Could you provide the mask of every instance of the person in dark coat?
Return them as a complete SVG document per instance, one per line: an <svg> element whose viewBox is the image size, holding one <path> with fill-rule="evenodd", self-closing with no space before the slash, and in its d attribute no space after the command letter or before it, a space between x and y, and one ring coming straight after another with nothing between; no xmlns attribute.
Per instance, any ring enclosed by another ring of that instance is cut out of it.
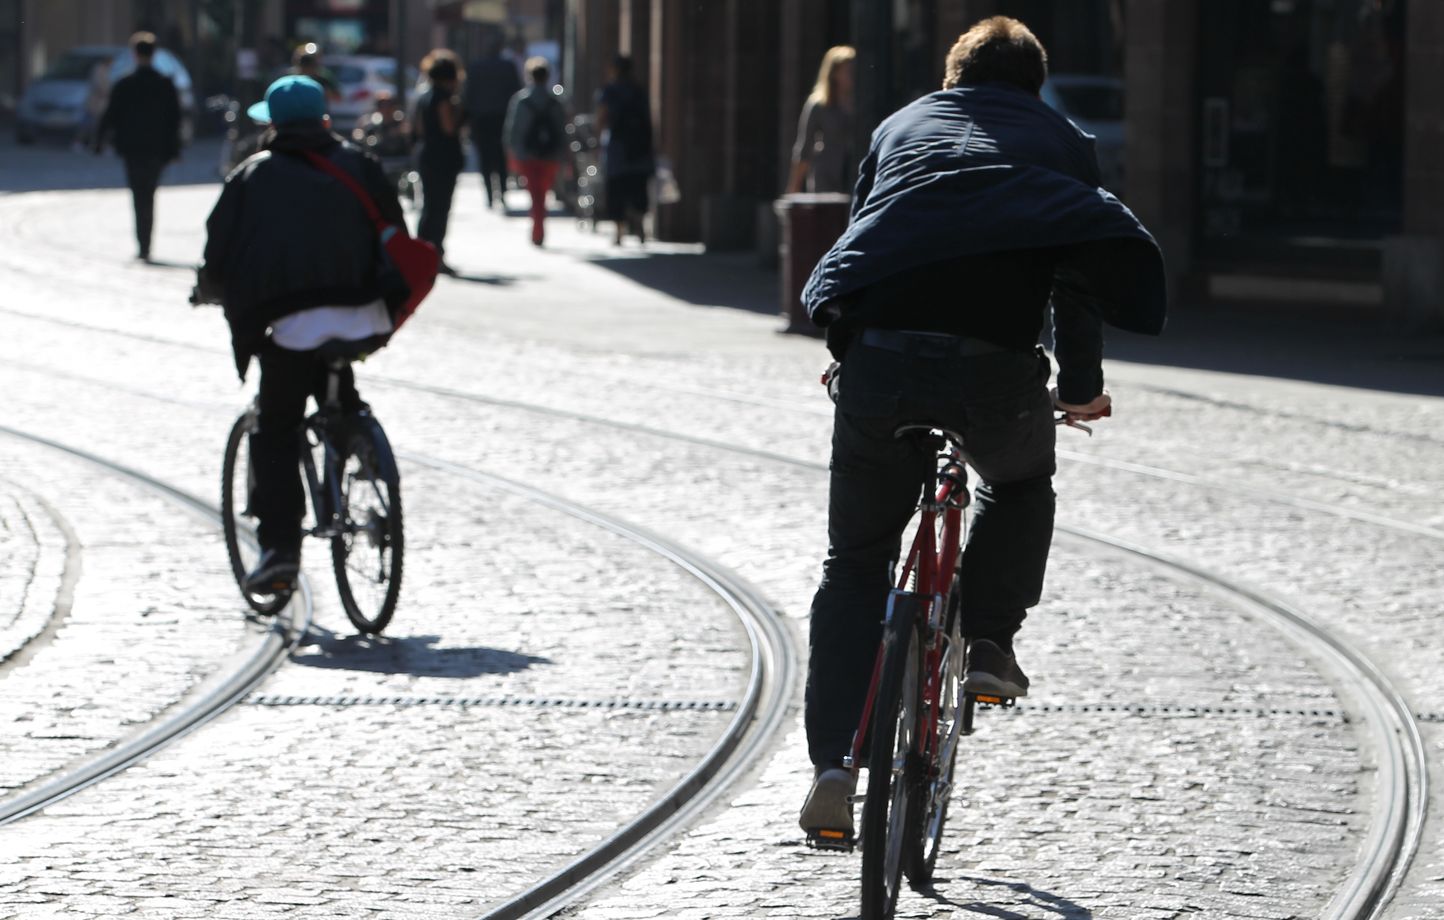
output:
<svg viewBox="0 0 1444 920"><path fill-rule="evenodd" d="M136 64L135 71L116 81L111 89L109 101L97 128L94 150L100 154L108 138L124 160L128 187L132 191L139 259L149 261L153 229L155 193L165 166L179 158L182 144L180 99L174 83L152 66L156 47L155 35L140 31L132 37L130 43Z"/></svg>
<svg viewBox="0 0 1444 920"><path fill-rule="evenodd" d="M489 48L487 54L468 65L463 97L471 140L476 150L483 188L488 209L502 202L508 177L503 138L503 131L509 100L523 87L515 63L501 56L501 45L498 39Z"/></svg>
<svg viewBox="0 0 1444 920"><path fill-rule="evenodd" d="M802 295L811 318L826 330L829 350L840 361L831 459L828 554L811 612L805 723L815 780L799 818L804 831L851 831L855 774L844 766L866 697L900 540L923 490L936 474L931 446L894 435L900 425L921 423L957 432L980 483L960 576L962 631L968 642L965 690L1005 697L1025 696L1029 682L1014 656L1013 637L1041 595L1054 519L1055 410L1076 421L1100 418L1112 412L1101 369L1103 323L1157 335L1166 317L1166 285L1161 251L1145 228L1102 184L1092 139L1037 97L1047 73L1044 48L1021 22L1001 16L981 21L958 39L947 58L944 88L904 107L879 125L860 167L849 227L816 267ZM1051 299L1058 388L1048 391L1050 364L1038 341Z"/></svg>
<svg viewBox="0 0 1444 920"><path fill-rule="evenodd" d="M596 130L605 138L604 149L605 198L607 217L615 223L614 244L621 245L626 227L640 240L644 239L643 219L648 209L648 183L655 171L652 128L649 99L645 91L634 81L632 59L618 54L612 65L611 81L598 92L595 121Z"/></svg>
<svg viewBox="0 0 1444 920"><path fill-rule="evenodd" d="M364 188L386 222L403 226L402 208L377 159L331 132L324 88L309 77L290 75L278 79L249 113L254 119L271 124L261 150L231 172L207 223L208 236L194 300L222 303L228 321L237 371L244 381L252 357L259 358L261 375L258 399L259 423L249 442L254 483L248 506L258 519L257 535L262 551L258 566L246 579L247 590L268 595L291 586L299 569L304 494L300 476L297 433L310 395L323 399L327 371L316 350L330 341L351 342L364 351L383 343L394 329L394 309L404 297L385 288L380 239L360 200L346 185L308 160L307 154L320 155L350 174ZM352 414L364 410L349 367L340 380L340 403Z"/></svg>
<svg viewBox="0 0 1444 920"><path fill-rule="evenodd" d="M438 49L428 55L426 73L430 84L418 99L416 125L419 135L418 169L422 181L423 201L417 236L434 244L444 257L444 242L457 181L465 163L461 137L463 112L456 97L463 76L455 55L448 50ZM456 274L443 260L440 270L447 274Z"/></svg>

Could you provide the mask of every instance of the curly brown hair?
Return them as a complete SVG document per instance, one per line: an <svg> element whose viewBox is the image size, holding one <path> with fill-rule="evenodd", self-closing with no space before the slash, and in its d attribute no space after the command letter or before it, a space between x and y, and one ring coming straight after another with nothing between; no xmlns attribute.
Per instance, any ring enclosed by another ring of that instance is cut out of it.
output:
<svg viewBox="0 0 1444 920"><path fill-rule="evenodd" d="M963 85L997 82L1012 84L1036 95L1047 77L1047 53L1036 37L1021 21L1005 16L993 16L977 23L960 36L949 52L946 60L943 88L950 89Z"/></svg>

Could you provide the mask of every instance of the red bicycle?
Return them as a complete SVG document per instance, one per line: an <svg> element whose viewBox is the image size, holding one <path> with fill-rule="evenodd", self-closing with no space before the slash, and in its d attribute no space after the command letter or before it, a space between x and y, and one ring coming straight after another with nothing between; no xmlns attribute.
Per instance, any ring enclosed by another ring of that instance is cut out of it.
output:
<svg viewBox="0 0 1444 920"><path fill-rule="evenodd" d="M895 432L898 437L920 437L938 452L937 488L920 503L917 531L888 601L884 627L861 720L844 765L856 773L866 760L868 774L861 817L862 875L861 920L891 920L904 875L915 889L925 887L932 879L955 782L955 769L961 740L972 733L976 706L1012 707L1014 699L964 691L967 649L962 627L959 569L965 534L965 511L971 501L960 435L927 425L904 425ZM850 849L857 844L840 831L820 830L811 841L817 846ZM1064 414L1056 422L1090 432L1091 428Z"/></svg>

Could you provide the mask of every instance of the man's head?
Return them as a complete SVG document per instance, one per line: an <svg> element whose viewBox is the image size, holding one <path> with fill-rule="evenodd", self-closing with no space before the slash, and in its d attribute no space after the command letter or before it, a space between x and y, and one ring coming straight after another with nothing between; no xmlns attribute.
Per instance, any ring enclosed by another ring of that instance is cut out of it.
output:
<svg viewBox="0 0 1444 920"><path fill-rule="evenodd" d="M943 84L944 89L995 82L1016 86L1034 95L1038 94L1047 76L1047 55L1042 45L1030 30L1018 20L1003 16L994 16L977 23L959 37L947 56Z"/></svg>
<svg viewBox="0 0 1444 920"><path fill-rule="evenodd" d="M257 122L269 123L278 130L324 126L327 120L325 92L319 83L309 77L301 75L288 75L278 79L267 89L264 100L250 107L247 111L249 116Z"/></svg>
<svg viewBox="0 0 1444 920"><path fill-rule="evenodd" d="M632 59L629 55L619 54L614 57L611 65L612 79L624 81L630 81L633 77L633 63Z"/></svg>
<svg viewBox="0 0 1444 920"><path fill-rule="evenodd" d="M550 75L549 64L546 58L541 56L535 56L528 59L525 63L525 69L534 85L544 87L548 84Z"/></svg>
<svg viewBox="0 0 1444 920"><path fill-rule="evenodd" d="M157 45L156 37L152 32L140 31L131 36L129 44L137 64L150 64L153 59Z"/></svg>
<svg viewBox="0 0 1444 920"><path fill-rule="evenodd" d="M311 41L297 47L293 53L293 67L296 73L311 76L321 72L322 56L319 46Z"/></svg>

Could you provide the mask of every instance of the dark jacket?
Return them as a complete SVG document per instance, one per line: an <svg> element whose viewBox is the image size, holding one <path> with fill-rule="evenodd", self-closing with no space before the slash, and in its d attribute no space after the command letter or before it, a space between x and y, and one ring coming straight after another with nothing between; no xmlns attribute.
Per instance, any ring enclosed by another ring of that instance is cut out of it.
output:
<svg viewBox="0 0 1444 920"><path fill-rule="evenodd" d="M126 158L143 157L170 161L179 157L181 146L181 115L179 95L173 82L150 66L138 66L136 70L117 81L112 87L107 107L100 120L97 135L97 150L103 144L108 134L113 133L113 147Z"/></svg>
<svg viewBox="0 0 1444 920"><path fill-rule="evenodd" d="M505 115L511 97L523 87L517 69L513 62L498 56L476 60L468 66L463 95L465 111L475 118L495 117L500 118Z"/></svg>
<svg viewBox="0 0 1444 920"><path fill-rule="evenodd" d="M849 310L848 296L897 272L934 262L991 252L1066 246L1070 254L1055 270L1053 300L1060 391L1084 402L1101 392L1101 321L1136 333L1157 334L1164 326L1167 299L1163 257L1151 235L1121 202L1101 187L1092 138L1035 96L1010 86L990 84L935 92L897 111L880 125L861 164L849 226L815 268L801 296L809 315L821 326ZM959 308L1005 309L1007 305L971 304Z"/></svg>
<svg viewBox="0 0 1444 920"><path fill-rule="evenodd" d="M243 379L250 359L265 344L267 327L280 317L317 306L361 306L389 294L381 285L381 251L378 233L356 196L341 182L307 162L301 151L316 150L360 181L386 220L404 227L401 207L377 160L320 127L276 134L263 151L247 159L231 173L207 222L208 237L198 286L207 299L219 297L231 329L237 369Z"/></svg>

